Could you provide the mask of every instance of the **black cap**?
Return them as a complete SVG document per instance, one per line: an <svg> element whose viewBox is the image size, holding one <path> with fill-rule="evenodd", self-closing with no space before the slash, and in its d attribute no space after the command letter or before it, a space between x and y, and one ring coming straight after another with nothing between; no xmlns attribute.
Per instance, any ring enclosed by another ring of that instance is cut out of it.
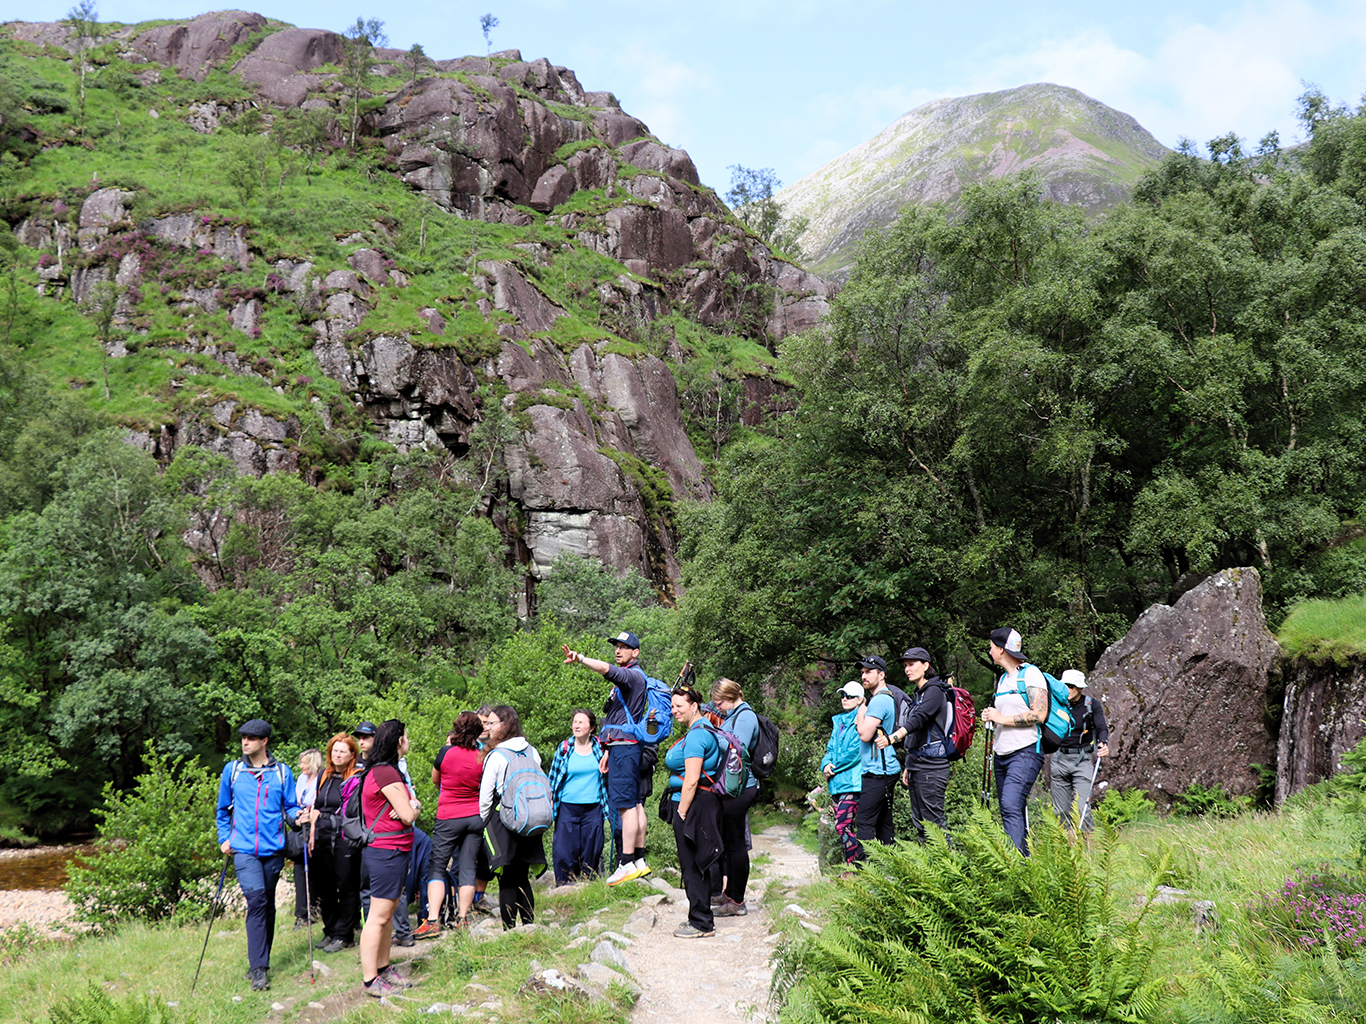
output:
<svg viewBox="0 0 1366 1024"><path fill-rule="evenodd" d="M905 651L901 657L902 662L911 661L921 661L927 663L932 663L932 658L928 651L922 647L912 647Z"/></svg>
<svg viewBox="0 0 1366 1024"><path fill-rule="evenodd" d="M353 730L353 734L359 736L375 736L377 733L377 727L372 723L368 721L363 721Z"/></svg>
<svg viewBox="0 0 1366 1024"><path fill-rule="evenodd" d="M862 668L868 668L886 671L886 662L882 657L875 655L862 657L857 664Z"/></svg>
<svg viewBox="0 0 1366 1024"><path fill-rule="evenodd" d="M258 718L247 721L238 729L239 735L261 738L266 738L270 737L272 733L271 726L264 720Z"/></svg>
<svg viewBox="0 0 1366 1024"><path fill-rule="evenodd" d="M991 642L1002 649L1005 653L1020 662L1025 663L1027 659L1022 650L1022 638L1017 631L1009 627L1001 627L992 631L990 635Z"/></svg>

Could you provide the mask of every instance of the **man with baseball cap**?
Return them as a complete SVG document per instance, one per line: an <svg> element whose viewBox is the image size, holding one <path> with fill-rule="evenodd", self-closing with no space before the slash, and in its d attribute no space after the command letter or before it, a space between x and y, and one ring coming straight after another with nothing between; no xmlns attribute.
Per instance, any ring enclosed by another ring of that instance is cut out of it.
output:
<svg viewBox="0 0 1366 1024"><path fill-rule="evenodd" d="M254 718L240 726L241 758L225 766L221 775L216 818L218 842L223 853L232 855L235 873L246 903L246 929L249 966L246 976L253 990L270 989L268 974L275 923L275 890L284 862L284 830L287 822L293 828L298 812L295 781L291 769L275 759L266 751L272 731L268 722Z"/></svg>
<svg viewBox="0 0 1366 1024"><path fill-rule="evenodd" d="M614 664L589 657L564 645L564 660L566 664L578 663L604 676L614 687L606 702L600 733L605 752L599 769L607 775L608 802L620 813L622 822L622 850L618 867L606 880L609 886L649 874L651 870L646 863L645 835L646 821L641 785L644 745L621 729L628 721L627 708L632 720L638 721L646 714L648 681L638 665L641 644L637 636L628 630L606 638L614 645Z"/></svg>
<svg viewBox="0 0 1366 1024"><path fill-rule="evenodd" d="M862 787L861 743L856 727L857 712L864 704L864 688L858 681L849 681L839 689L841 712L832 718L832 733L822 761L822 771L826 779L834 810L835 828L847 864L854 864L865 856L857 837L857 808Z"/></svg>
<svg viewBox="0 0 1366 1024"><path fill-rule="evenodd" d="M896 726L896 703L887 686L885 660L878 655L864 656L858 663L868 702L857 709L856 728L861 741L862 786L857 813L857 838L864 846L874 840L889 846L896 840L892 814L895 784L901 773L901 766L889 736Z"/></svg>
<svg viewBox="0 0 1366 1024"><path fill-rule="evenodd" d="M1100 758L1108 757L1108 728L1102 704L1084 692L1088 686L1085 674L1075 668L1063 671L1060 679L1067 687L1073 726L1050 758L1050 792L1055 812L1069 830L1073 829L1078 806L1084 815L1080 825L1084 833L1091 833L1093 826L1090 810L1092 784L1097 766L1093 759L1093 752Z"/></svg>
<svg viewBox="0 0 1366 1024"><path fill-rule="evenodd" d="M927 837L923 822L930 821L946 830L945 796L950 776L949 748L946 744L951 706L947 685L935 674L930 653L924 647L912 647L904 652L901 659L907 680L910 705L902 728L891 734L893 742L905 740L902 781L907 787L918 841L923 844Z"/></svg>
<svg viewBox="0 0 1366 1024"><path fill-rule="evenodd" d="M1020 634L1014 629L1002 627L992 631L989 647L991 659L1003 671L996 685L994 704L982 710L981 721L995 726L994 757L993 766L1003 827L1019 851L1028 857L1026 806L1028 796L1043 765L1040 724L1047 718L1049 702L1047 683L1039 669L1026 662Z"/></svg>

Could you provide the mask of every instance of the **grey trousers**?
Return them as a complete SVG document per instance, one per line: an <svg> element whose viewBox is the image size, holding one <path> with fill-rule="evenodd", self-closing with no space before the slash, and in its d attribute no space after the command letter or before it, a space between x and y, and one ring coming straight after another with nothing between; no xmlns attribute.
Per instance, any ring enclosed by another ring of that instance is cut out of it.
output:
<svg viewBox="0 0 1366 1024"><path fill-rule="evenodd" d="M1090 832L1093 827L1090 805L1092 779L1095 768L1092 753L1087 751L1068 751L1058 750L1051 755L1050 778L1050 793L1055 814L1061 819L1069 830L1074 827L1075 816L1085 805L1086 813L1081 825L1083 832Z"/></svg>

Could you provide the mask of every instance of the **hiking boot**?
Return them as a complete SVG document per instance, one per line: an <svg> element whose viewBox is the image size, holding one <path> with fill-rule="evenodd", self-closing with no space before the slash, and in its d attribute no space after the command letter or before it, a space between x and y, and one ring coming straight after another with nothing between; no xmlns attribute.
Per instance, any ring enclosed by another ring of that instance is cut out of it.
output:
<svg viewBox="0 0 1366 1024"><path fill-rule="evenodd" d="M354 946L354 941L350 941L339 937L335 937L330 939L320 947L320 951L326 953L336 953Z"/></svg>
<svg viewBox="0 0 1366 1024"><path fill-rule="evenodd" d="M470 909L474 913L491 916L495 913L495 906L492 900L485 896L484 898L475 900Z"/></svg>
<svg viewBox="0 0 1366 1024"><path fill-rule="evenodd" d="M297 931L306 928L310 922L308 918L302 917L297 917L293 926L293 930Z"/></svg>
<svg viewBox="0 0 1366 1024"><path fill-rule="evenodd" d="M715 933L714 929L712 930L702 930L695 927L691 924L686 922L673 931L673 936L687 939L713 937Z"/></svg>
<svg viewBox="0 0 1366 1024"><path fill-rule="evenodd" d="M267 969L259 967L249 969L247 976L250 982L251 990L256 991L268 990L270 986Z"/></svg>
<svg viewBox="0 0 1366 1024"><path fill-rule="evenodd" d="M711 896L710 899L710 904L713 908L718 907L724 904L727 898L722 892Z"/></svg>
<svg viewBox="0 0 1366 1024"><path fill-rule="evenodd" d="M401 974L396 967L391 964L380 971L378 976L389 984L401 989L414 987L416 983Z"/></svg>
<svg viewBox="0 0 1366 1024"><path fill-rule="evenodd" d="M415 940L411 934L399 937L393 937L391 941L393 946L404 948L413 947L415 944Z"/></svg>
<svg viewBox="0 0 1366 1024"><path fill-rule="evenodd" d="M394 997L403 991L403 987L387 981L383 975L377 975L373 981L362 985L366 995L376 998L385 997Z"/></svg>
<svg viewBox="0 0 1366 1024"><path fill-rule="evenodd" d="M412 937L416 940L422 940L439 937L443 929L439 921L428 920L420 924L417 929L413 932Z"/></svg>
<svg viewBox="0 0 1366 1024"><path fill-rule="evenodd" d="M615 886L635 876L634 873L634 862L619 865L607 878L605 883L609 886Z"/></svg>
<svg viewBox="0 0 1366 1024"><path fill-rule="evenodd" d="M727 897L723 897L723 902L713 908L713 915L716 917L730 917L747 916L747 908L745 902L737 902Z"/></svg>

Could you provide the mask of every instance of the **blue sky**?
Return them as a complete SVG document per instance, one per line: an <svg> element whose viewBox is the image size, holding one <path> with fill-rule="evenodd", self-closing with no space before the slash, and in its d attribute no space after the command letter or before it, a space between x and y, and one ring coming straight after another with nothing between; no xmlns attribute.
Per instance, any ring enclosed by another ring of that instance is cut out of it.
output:
<svg viewBox="0 0 1366 1024"><path fill-rule="evenodd" d="M282 0L258 12L301 26L341 30L358 16L382 18L392 46L406 48L417 41L435 59L485 52L478 17L487 11L500 19L491 43L574 69L585 88L610 90L663 141L689 150L705 182L724 192L731 164L772 168L789 184L880 131L903 113L929 100L1046 81L1071 86L1134 116L1166 146L1185 136L1202 143L1232 130L1255 144L1269 130L1278 130L1284 143L1298 138L1294 101L1309 81L1337 100L1357 105L1366 89L1366 2L1358 0L1288 0L1244 3L1158 0L1129 5L1060 0L1044 5L863 0L702 0L670 5L608 0L478 0L478 6L436 0L393 8L371 1ZM212 5L181 0L99 0L100 20L125 22L194 16ZM21 8L28 20L59 20L73 0L38 0Z"/></svg>

